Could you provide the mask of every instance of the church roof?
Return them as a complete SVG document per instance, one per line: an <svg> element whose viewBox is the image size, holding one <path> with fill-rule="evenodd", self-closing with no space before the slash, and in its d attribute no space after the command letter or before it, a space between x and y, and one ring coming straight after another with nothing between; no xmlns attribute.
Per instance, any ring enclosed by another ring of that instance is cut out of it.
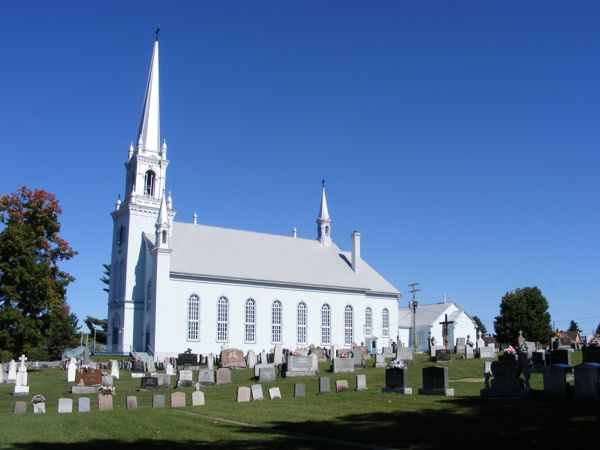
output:
<svg viewBox="0 0 600 450"><path fill-rule="evenodd" d="M440 321L444 320L443 314L452 306L458 308L458 311L456 310L448 314L448 320L451 321L456 319L461 314L462 310L453 302L446 302L448 303L425 304L419 305L416 312L416 318L415 322L417 327L426 326L431 326ZM403 328L412 327L412 312L410 308L401 307L399 310L399 327Z"/></svg>
<svg viewBox="0 0 600 450"><path fill-rule="evenodd" d="M397 289L363 261L359 273L354 272L350 266L351 253L342 251L336 246L327 247L315 240L304 239L203 225L174 222L171 240L171 272L176 274L264 282L342 289L363 290L368 293L383 294L399 296Z"/></svg>

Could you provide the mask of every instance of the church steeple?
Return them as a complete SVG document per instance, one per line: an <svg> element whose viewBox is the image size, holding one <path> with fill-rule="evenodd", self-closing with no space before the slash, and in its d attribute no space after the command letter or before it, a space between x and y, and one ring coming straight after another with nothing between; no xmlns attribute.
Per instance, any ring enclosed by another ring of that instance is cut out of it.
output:
<svg viewBox="0 0 600 450"><path fill-rule="evenodd" d="M138 135L138 147L144 152L150 152L159 153L161 149L160 142L160 119L159 96L159 58L158 35L154 45L150 68L147 83L141 120Z"/></svg>
<svg viewBox="0 0 600 450"><path fill-rule="evenodd" d="M156 247L161 248L169 248L168 238L169 238L170 225L170 221L168 213L167 200L164 190L162 194L160 209L157 220L155 225L156 231L156 238L155 243Z"/></svg>
<svg viewBox="0 0 600 450"><path fill-rule="evenodd" d="M317 229L318 236L317 238L321 244L329 247L332 245L331 232L331 223L332 221L329 215L326 196L325 191L325 182L323 179L322 184L322 195L320 208L319 215L316 222L318 226Z"/></svg>

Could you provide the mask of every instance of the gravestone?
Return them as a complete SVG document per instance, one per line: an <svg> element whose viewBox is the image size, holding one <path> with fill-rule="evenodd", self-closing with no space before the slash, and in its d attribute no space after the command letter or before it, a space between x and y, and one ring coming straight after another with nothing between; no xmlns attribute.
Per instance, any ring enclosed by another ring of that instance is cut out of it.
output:
<svg viewBox="0 0 600 450"><path fill-rule="evenodd" d="M212 352L208 354L207 361L207 366L208 370L214 370L214 355Z"/></svg>
<svg viewBox="0 0 600 450"><path fill-rule="evenodd" d="M14 414L25 414L27 409L27 405L25 401L16 401L14 407Z"/></svg>
<svg viewBox="0 0 600 450"><path fill-rule="evenodd" d="M527 349L528 357L531 358L534 351L536 351L537 346L536 342L532 341L525 341L526 346L527 344Z"/></svg>
<svg viewBox="0 0 600 450"><path fill-rule="evenodd" d="M118 362L117 360L111 360L110 363L111 372L110 375L116 379L119 379L120 374Z"/></svg>
<svg viewBox="0 0 600 450"><path fill-rule="evenodd" d="M377 368L384 368L387 366L385 358L383 354L376 354L375 356L375 360L374 367Z"/></svg>
<svg viewBox="0 0 600 450"><path fill-rule="evenodd" d="M362 374L356 376L356 387L355 391L363 391L367 390L366 379L366 375Z"/></svg>
<svg viewBox="0 0 600 450"><path fill-rule="evenodd" d="M159 394L154 394L152 400L152 407L155 408L164 408L166 404L166 399L165 395Z"/></svg>
<svg viewBox="0 0 600 450"><path fill-rule="evenodd" d="M65 413L70 414L72 413L73 407L73 399L69 398L59 398L58 403L58 413L61 414Z"/></svg>
<svg viewBox="0 0 600 450"><path fill-rule="evenodd" d="M557 350L551 350L550 355L550 364L562 364L571 365L571 351L564 349L559 349Z"/></svg>
<svg viewBox="0 0 600 450"><path fill-rule="evenodd" d="M6 382L9 384L15 384L17 379L17 370L16 363L14 359L9 362L7 378Z"/></svg>
<svg viewBox="0 0 600 450"><path fill-rule="evenodd" d="M283 363L283 350L281 345L277 344L274 349L273 356L273 362L275 365L279 365Z"/></svg>
<svg viewBox="0 0 600 450"><path fill-rule="evenodd" d="M263 349L260 354L260 364L268 364L268 361L267 354Z"/></svg>
<svg viewBox="0 0 600 450"><path fill-rule="evenodd" d="M145 371L145 363L140 359L134 359L131 364L131 372L134 373L139 373L143 374Z"/></svg>
<svg viewBox="0 0 600 450"><path fill-rule="evenodd" d="M525 390L524 381L520 377L523 367L517 360L511 359L491 362L491 370L493 377L490 382L490 386L480 391L482 397L519 397L531 394L531 390Z"/></svg>
<svg viewBox="0 0 600 450"><path fill-rule="evenodd" d="M276 376L275 369L272 365L268 367L264 367L259 369L259 382L272 382L276 381Z"/></svg>
<svg viewBox="0 0 600 450"><path fill-rule="evenodd" d="M439 349L437 350L436 351L435 362L437 362L450 361L451 359L450 353L448 350L444 349Z"/></svg>
<svg viewBox="0 0 600 450"><path fill-rule="evenodd" d="M329 357L331 361L337 357L337 347L336 345L332 345L330 348L329 353Z"/></svg>
<svg viewBox="0 0 600 450"><path fill-rule="evenodd" d="M478 349L478 354L479 358L496 358L496 353L495 346L492 344L493 345L483 346Z"/></svg>
<svg viewBox="0 0 600 450"><path fill-rule="evenodd" d="M113 396L111 395L105 395L99 394L98 397L99 411L112 411L113 409Z"/></svg>
<svg viewBox="0 0 600 450"><path fill-rule="evenodd" d="M13 395L27 395L29 392L28 380L28 376L27 369L25 365L26 358L25 355L21 355L20 359L19 357L20 364L17 372L15 385Z"/></svg>
<svg viewBox="0 0 600 450"><path fill-rule="evenodd" d="M474 354L473 347L467 344L464 348L464 358L467 359L472 359L474 358Z"/></svg>
<svg viewBox="0 0 600 450"><path fill-rule="evenodd" d="M263 400L263 394L262 385L258 384L253 384L255 385L251 385L252 400Z"/></svg>
<svg viewBox="0 0 600 450"><path fill-rule="evenodd" d="M170 388L171 386L171 375L165 374L157 374L155 378L157 378L158 383L158 387L161 389Z"/></svg>
<svg viewBox="0 0 600 450"><path fill-rule="evenodd" d="M432 345L430 349L430 358L434 359L436 356L437 349L438 350L446 350L444 346L434 345Z"/></svg>
<svg viewBox="0 0 600 450"><path fill-rule="evenodd" d="M306 387L304 383L295 383L294 386L294 397L296 398L301 397L305 397Z"/></svg>
<svg viewBox="0 0 600 450"><path fill-rule="evenodd" d="M75 376L75 382L77 386L97 387L102 385L102 371L97 369L77 369Z"/></svg>
<svg viewBox="0 0 600 450"><path fill-rule="evenodd" d="M546 352L544 351L534 351L531 356L532 362L532 370L535 372L543 372L546 366Z"/></svg>
<svg viewBox="0 0 600 450"><path fill-rule="evenodd" d="M173 364L169 363L168 362L165 368L165 373L168 375L175 375L175 370Z"/></svg>
<svg viewBox="0 0 600 450"><path fill-rule="evenodd" d="M574 394L575 398L600 399L600 385L599 381L600 371L600 363L584 363L574 367Z"/></svg>
<svg viewBox="0 0 600 450"><path fill-rule="evenodd" d="M138 408L137 397L135 396L127 396L126 399L126 410L137 410Z"/></svg>
<svg viewBox="0 0 600 450"><path fill-rule="evenodd" d="M175 392L171 394L171 408L182 408L186 406L186 394L183 392Z"/></svg>
<svg viewBox="0 0 600 450"><path fill-rule="evenodd" d="M319 380L319 394L327 394L331 392L331 385L330 378L328 377L320 377Z"/></svg>
<svg viewBox="0 0 600 450"><path fill-rule="evenodd" d="M348 381L346 380L337 380L336 383L336 393L348 392Z"/></svg>
<svg viewBox="0 0 600 450"><path fill-rule="evenodd" d="M313 376L317 373L314 368L314 362L316 362L316 355L308 356L288 356L287 360L286 369L284 373L286 378L300 376Z"/></svg>
<svg viewBox="0 0 600 450"><path fill-rule="evenodd" d="M584 363L600 363L600 346L596 345L587 345L582 348L582 357Z"/></svg>
<svg viewBox="0 0 600 450"><path fill-rule="evenodd" d="M177 359L177 364L178 368L181 367L193 367L198 365L198 355L189 351L190 352L186 352L178 354Z"/></svg>
<svg viewBox="0 0 600 450"><path fill-rule="evenodd" d="M354 346L353 349L356 352L360 353L360 354L364 360L365 359L369 358L369 350L366 346L362 345L358 346Z"/></svg>
<svg viewBox="0 0 600 450"><path fill-rule="evenodd" d="M198 382L202 385L208 385L215 384L215 374L214 370L206 369L200 369L198 373Z"/></svg>
<svg viewBox="0 0 600 450"><path fill-rule="evenodd" d="M256 355L254 351L253 350L249 350L246 357L247 366L249 369L253 369L256 363Z"/></svg>
<svg viewBox="0 0 600 450"><path fill-rule="evenodd" d="M351 373L355 371L353 359L349 358L339 358L337 357L333 359L332 369L333 373Z"/></svg>
<svg viewBox="0 0 600 450"><path fill-rule="evenodd" d="M31 406L33 406L33 413L36 414L45 414L45 402L41 402L39 403L35 403Z"/></svg>
<svg viewBox="0 0 600 450"><path fill-rule="evenodd" d="M68 365L67 370L67 380L70 384L71 383L75 382L75 375L77 367L77 363L75 358L71 358Z"/></svg>
<svg viewBox="0 0 600 450"><path fill-rule="evenodd" d="M280 387L272 387L270 388L269 389L269 396L271 400L280 399L281 399Z"/></svg>
<svg viewBox="0 0 600 450"><path fill-rule="evenodd" d="M310 349L310 354L314 354L317 356L318 362L325 362L327 358L325 349L324 349L320 347L314 347Z"/></svg>
<svg viewBox="0 0 600 450"><path fill-rule="evenodd" d="M204 392L197 390L192 393L192 406L204 406L205 404L205 399Z"/></svg>
<svg viewBox="0 0 600 450"><path fill-rule="evenodd" d="M192 370L185 369L183 370L179 370L178 375L177 388L183 387L192 387L193 385L193 374Z"/></svg>
<svg viewBox="0 0 600 450"><path fill-rule="evenodd" d="M248 402L250 401L251 393L251 389L248 387L244 386L240 386L237 390L237 402Z"/></svg>
<svg viewBox="0 0 600 450"><path fill-rule="evenodd" d="M448 367L434 366L431 367L426 367L422 369L423 387L418 390L419 395L435 395L454 396L454 388L448 388Z"/></svg>
<svg viewBox="0 0 600 450"><path fill-rule="evenodd" d="M105 386L113 386L114 379L112 376L108 375L103 375L102 378L102 385Z"/></svg>
<svg viewBox="0 0 600 450"><path fill-rule="evenodd" d="M0 384L4 383L5 381L4 369L4 365L1 361L0 364Z"/></svg>
<svg viewBox="0 0 600 450"><path fill-rule="evenodd" d="M383 348L383 356L387 359L394 358L395 356L393 348L394 347L388 346L384 347Z"/></svg>
<svg viewBox="0 0 600 450"><path fill-rule="evenodd" d="M455 353L460 354L464 354L465 350L466 340L464 337L460 337L456 339Z"/></svg>
<svg viewBox="0 0 600 450"><path fill-rule="evenodd" d="M231 383L231 370L227 368L218 368L216 372L216 384L218 385Z"/></svg>
<svg viewBox="0 0 600 450"><path fill-rule="evenodd" d="M81 413L87 413L91 411L90 401L90 397L82 397L78 398L78 412Z"/></svg>
<svg viewBox="0 0 600 450"><path fill-rule="evenodd" d="M141 380L140 387L140 391L156 390L159 389L158 382L158 378L156 377L142 377Z"/></svg>
<svg viewBox="0 0 600 450"><path fill-rule="evenodd" d="M402 361L406 364L413 364L414 362L414 356L411 348L407 347L398 347L397 350L396 355L396 359L398 359Z"/></svg>
<svg viewBox="0 0 600 450"><path fill-rule="evenodd" d="M571 366L559 364L553 364L553 365L546 367L543 373L543 381L544 389L543 393L545 397L562 398L566 398L569 394L570 388L567 382L566 377L568 372L571 372Z"/></svg>
<svg viewBox="0 0 600 450"><path fill-rule="evenodd" d="M273 368L274 371L275 369L275 368L274 364L267 364L259 363L254 366L254 378L257 379L258 379L260 374L260 370L263 368Z"/></svg>
<svg viewBox="0 0 600 450"><path fill-rule="evenodd" d="M382 390L382 392L395 393L410 395L412 395L412 388L407 386L408 377L407 372L408 372L406 367L395 367L386 369L386 373L385 386Z"/></svg>
<svg viewBox="0 0 600 450"><path fill-rule="evenodd" d="M220 362L220 367L225 368L242 368L246 367L246 362L242 351L237 349L224 349L221 351Z"/></svg>

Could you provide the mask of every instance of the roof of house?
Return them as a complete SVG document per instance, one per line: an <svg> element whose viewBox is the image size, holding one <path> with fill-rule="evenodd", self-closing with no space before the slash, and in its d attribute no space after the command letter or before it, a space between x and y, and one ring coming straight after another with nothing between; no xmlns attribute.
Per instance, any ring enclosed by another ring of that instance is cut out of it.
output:
<svg viewBox="0 0 600 450"><path fill-rule="evenodd" d="M173 231L170 243L172 248L170 269L172 273L187 275L275 283L343 289L362 290L372 293L399 296L398 290L361 259L359 271L354 272L349 261L351 257L350 253L341 251L335 244L330 247L325 246L315 240L302 239L291 237L196 224L173 222Z"/></svg>
<svg viewBox="0 0 600 450"><path fill-rule="evenodd" d="M430 326L446 311L453 305L459 307L453 302L446 302L448 303L425 304L420 305L417 309L415 322L417 327L424 326ZM412 327L412 313L410 308L402 307L399 310L399 327L403 328ZM454 311L448 314L448 320L451 321L457 318L461 312L460 307L458 311Z"/></svg>
<svg viewBox="0 0 600 450"><path fill-rule="evenodd" d="M580 334L577 330L568 330L570 331L565 331L561 333L563 335L567 337L572 341L576 343L580 343L582 342Z"/></svg>

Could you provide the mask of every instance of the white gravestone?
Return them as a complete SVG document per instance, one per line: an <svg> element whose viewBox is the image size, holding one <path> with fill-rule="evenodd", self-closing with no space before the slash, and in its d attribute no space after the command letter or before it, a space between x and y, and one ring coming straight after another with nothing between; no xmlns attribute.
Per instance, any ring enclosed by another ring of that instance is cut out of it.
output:
<svg viewBox="0 0 600 450"><path fill-rule="evenodd" d="M274 351L274 361L273 361L275 365L279 365L283 363L283 351L282 346L279 344L275 346Z"/></svg>
<svg viewBox="0 0 600 450"><path fill-rule="evenodd" d="M67 370L67 380L70 384L71 383L75 382L75 376L77 367L77 363L75 358L71 358L68 365Z"/></svg>
<svg viewBox="0 0 600 450"><path fill-rule="evenodd" d="M208 370L213 370L214 368L214 354L212 353L211 352L208 356L207 361Z"/></svg>
<svg viewBox="0 0 600 450"><path fill-rule="evenodd" d="M254 351L253 350L249 350L247 354L247 366L249 369L253 369L256 363L256 355Z"/></svg>
<svg viewBox="0 0 600 450"><path fill-rule="evenodd" d="M263 364L267 364L267 353L263 350L260 354L260 363Z"/></svg>
<svg viewBox="0 0 600 450"><path fill-rule="evenodd" d="M16 383L17 375L17 370L15 360L14 362L14 359L10 361L8 370L7 383L15 384Z"/></svg>
<svg viewBox="0 0 600 450"><path fill-rule="evenodd" d="M4 383L4 366L1 362L0 365L0 384Z"/></svg>
<svg viewBox="0 0 600 450"><path fill-rule="evenodd" d="M29 393L29 386L27 385L28 379L27 369L25 365L26 358L25 355L21 355L19 368L17 372L16 383L13 393L13 395L25 395Z"/></svg>
<svg viewBox="0 0 600 450"><path fill-rule="evenodd" d="M175 375L175 372L173 364L169 363L167 363L165 370L167 375Z"/></svg>
<svg viewBox="0 0 600 450"><path fill-rule="evenodd" d="M111 360L111 376L117 379L119 379L120 374L119 372L119 368L118 361L114 360Z"/></svg>

